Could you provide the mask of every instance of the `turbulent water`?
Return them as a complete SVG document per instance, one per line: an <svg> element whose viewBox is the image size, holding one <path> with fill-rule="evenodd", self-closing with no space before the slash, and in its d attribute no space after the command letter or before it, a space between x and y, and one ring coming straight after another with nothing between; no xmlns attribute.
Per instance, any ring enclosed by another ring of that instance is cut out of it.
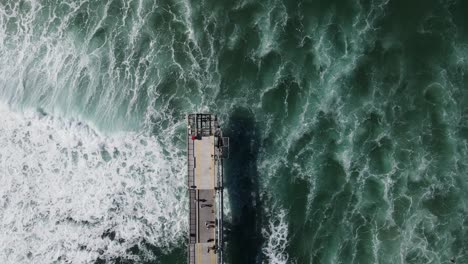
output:
<svg viewBox="0 0 468 264"><path fill-rule="evenodd" d="M0 263L186 263L186 246L188 203L186 196L185 114L191 112L211 112L219 115L225 135L230 137L230 158L226 162L226 263L468 263L468 76L468 2L461 0L269 0L222 1L218 0L1 0L0 5Z"/></svg>

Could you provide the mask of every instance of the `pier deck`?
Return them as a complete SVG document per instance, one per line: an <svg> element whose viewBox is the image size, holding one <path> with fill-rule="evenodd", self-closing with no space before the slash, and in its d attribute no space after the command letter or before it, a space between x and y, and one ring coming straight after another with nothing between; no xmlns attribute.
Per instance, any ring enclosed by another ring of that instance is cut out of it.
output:
<svg viewBox="0 0 468 264"><path fill-rule="evenodd" d="M223 263L223 237L222 233L223 213L223 167L222 160L225 156L226 148L228 145L228 139L223 138L215 115L209 114L191 114L187 116L188 126L187 140L188 144L188 183L190 204L189 209L189 227L188 264L219 264Z"/></svg>

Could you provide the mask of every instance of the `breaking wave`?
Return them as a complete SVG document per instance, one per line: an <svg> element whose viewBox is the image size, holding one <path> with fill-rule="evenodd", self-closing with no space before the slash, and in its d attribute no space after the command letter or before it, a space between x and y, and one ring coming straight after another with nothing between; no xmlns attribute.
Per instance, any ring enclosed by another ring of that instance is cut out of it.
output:
<svg viewBox="0 0 468 264"><path fill-rule="evenodd" d="M65 120L46 115L39 111L30 111L15 114L3 105L0 109L0 174L0 263L90 263L99 259L106 260L124 259L139 260L156 258L146 247L150 244L168 250L182 239L186 225L185 197L184 160L178 157L176 152L167 151L163 153L161 146L151 137L132 133L118 135L102 136L82 122ZM134 252L146 252L141 255Z"/></svg>

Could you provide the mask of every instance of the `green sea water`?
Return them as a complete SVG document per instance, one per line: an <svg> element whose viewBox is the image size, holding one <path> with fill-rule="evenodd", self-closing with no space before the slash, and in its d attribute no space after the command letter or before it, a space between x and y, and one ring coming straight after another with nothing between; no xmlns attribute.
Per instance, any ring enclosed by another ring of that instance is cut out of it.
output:
<svg viewBox="0 0 468 264"><path fill-rule="evenodd" d="M0 252L0 263L185 263L188 210L186 192L185 113L214 112L219 118L225 135L230 137L230 158L225 162L226 263L356 263L468 263L468 77L468 1L459 0L257 0L233 1L211 0L0 0Z"/></svg>

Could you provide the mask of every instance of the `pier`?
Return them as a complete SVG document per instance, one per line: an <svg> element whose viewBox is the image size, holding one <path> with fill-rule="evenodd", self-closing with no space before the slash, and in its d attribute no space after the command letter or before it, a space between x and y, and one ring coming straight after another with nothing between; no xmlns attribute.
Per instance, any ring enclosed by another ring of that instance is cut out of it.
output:
<svg viewBox="0 0 468 264"><path fill-rule="evenodd" d="M189 114L187 117L188 126L187 133L188 183L189 199L189 226L188 249L188 264L223 264L223 159L227 157L229 145L229 139L222 136L222 132L217 120L217 116L212 114Z"/></svg>

